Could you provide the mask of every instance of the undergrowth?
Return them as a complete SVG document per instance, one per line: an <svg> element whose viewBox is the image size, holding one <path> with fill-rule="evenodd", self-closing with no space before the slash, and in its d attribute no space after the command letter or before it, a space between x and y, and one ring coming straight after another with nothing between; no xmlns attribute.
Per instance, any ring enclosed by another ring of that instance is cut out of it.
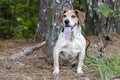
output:
<svg viewBox="0 0 120 80"><path fill-rule="evenodd" d="M120 51L116 51L113 53L107 53L108 55L102 58L91 59L87 59L85 60L87 64L88 62L89 66L89 67L93 67L98 74L99 72L99 74L101 78L100 80L111 80L113 77L120 76Z"/></svg>

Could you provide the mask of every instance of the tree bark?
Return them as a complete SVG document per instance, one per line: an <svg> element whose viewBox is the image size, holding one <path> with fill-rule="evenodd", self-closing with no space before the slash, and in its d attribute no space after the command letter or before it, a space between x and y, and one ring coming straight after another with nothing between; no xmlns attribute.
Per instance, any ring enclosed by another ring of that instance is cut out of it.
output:
<svg viewBox="0 0 120 80"><path fill-rule="evenodd" d="M86 22L85 20L86 26L85 24L86 28L86 32L89 34L97 35L104 30L104 32L108 33L109 35L109 32L117 32L117 34L120 30L119 25L120 27L119 21L120 19L118 18L119 19L111 17L106 17L102 15L103 14L97 12L96 9L96 8L100 8L102 4L107 4L111 6L109 7L113 10L118 9L120 6L120 0L84 0L85 9L84 9L86 13ZM117 14L120 15L120 13ZM81 1L82 3L82 0Z"/></svg>
<svg viewBox="0 0 120 80"><path fill-rule="evenodd" d="M45 50L47 55L50 57L51 57L53 52L53 48L58 37L58 35L61 29L61 25L59 21L59 14L62 10L73 9L73 1L75 0L38 0L41 2L39 2L40 6L39 9L39 21L38 26L36 31L35 40L34 38L35 42L47 41L46 42L46 50Z"/></svg>
<svg viewBox="0 0 120 80"><path fill-rule="evenodd" d="M35 42L41 42L45 40L45 34L47 30L47 25L48 27L47 22L47 13L48 11L46 10L50 10L47 8L49 7L48 0L39 0L39 24L38 22L36 31L35 40L34 38Z"/></svg>
<svg viewBox="0 0 120 80"><path fill-rule="evenodd" d="M49 23L47 27L46 40L46 52L48 56L48 57L52 57L53 49L56 41L58 37L58 35L61 29L61 25L59 19L59 14L62 10L73 9L73 0L49 0L50 4L49 2L50 6L49 4L50 10L50 12L46 15L50 15L48 16L48 20L47 20Z"/></svg>

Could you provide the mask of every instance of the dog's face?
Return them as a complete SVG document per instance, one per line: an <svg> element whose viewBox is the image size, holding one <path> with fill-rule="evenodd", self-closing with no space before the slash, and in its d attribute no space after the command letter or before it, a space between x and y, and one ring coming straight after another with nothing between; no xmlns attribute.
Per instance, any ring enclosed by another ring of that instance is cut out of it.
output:
<svg viewBox="0 0 120 80"><path fill-rule="evenodd" d="M78 10L64 10L66 11L62 11L60 15L60 20L63 24L63 28L64 26L63 31L64 35L66 36L70 35L70 34L72 30L75 26L83 25L85 18L85 13L82 12Z"/></svg>
<svg viewBox="0 0 120 80"><path fill-rule="evenodd" d="M62 11L60 15L60 21L63 23L64 27L72 27L76 25L83 25L85 18L85 13L82 12L78 10L64 10L66 11Z"/></svg>

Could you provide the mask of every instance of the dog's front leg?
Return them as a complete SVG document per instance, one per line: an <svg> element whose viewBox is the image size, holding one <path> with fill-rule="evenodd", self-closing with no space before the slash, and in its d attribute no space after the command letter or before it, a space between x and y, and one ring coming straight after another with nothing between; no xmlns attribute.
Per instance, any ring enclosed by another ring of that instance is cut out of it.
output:
<svg viewBox="0 0 120 80"><path fill-rule="evenodd" d="M84 65L83 62L85 55L85 50L82 50L79 54L79 59L78 64L77 73L83 74L82 67Z"/></svg>
<svg viewBox="0 0 120 80"><path fill-rule="evenodd" d="M54 65L54 69L53 74L55 75L59 74L59 52L55 49L54 48L53 55Z"/></svg>

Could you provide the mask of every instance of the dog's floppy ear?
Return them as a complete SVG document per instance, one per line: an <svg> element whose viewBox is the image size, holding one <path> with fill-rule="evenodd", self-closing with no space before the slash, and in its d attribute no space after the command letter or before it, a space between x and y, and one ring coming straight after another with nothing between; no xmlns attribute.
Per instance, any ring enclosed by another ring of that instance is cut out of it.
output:
<svg viewBox="0 0 120 80"><path fill-rule="evenodd" d="M79 20L80 25L83 25L85 20L85 13L78 10L75 10L75 13Z"/></svg>
<svg viewBox="0 0 120 80"><path fill-rule="evenodd" d="M63 22L63 16L66 11L67 10L65 10L61 12L59 18L60 18L60 22Z"/></svg>

